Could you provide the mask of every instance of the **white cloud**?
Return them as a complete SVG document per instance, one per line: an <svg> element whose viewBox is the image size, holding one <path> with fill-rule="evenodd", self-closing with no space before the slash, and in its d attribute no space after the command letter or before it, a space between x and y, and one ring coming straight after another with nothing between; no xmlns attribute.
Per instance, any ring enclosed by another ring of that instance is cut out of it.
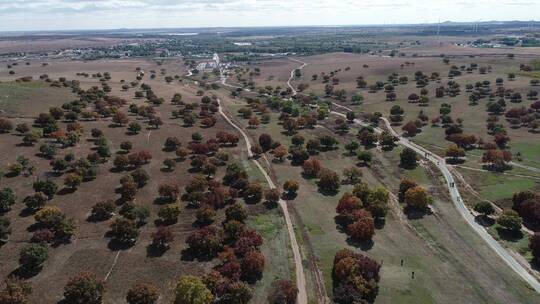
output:
<svg viewBox="0 0 540 304"><path fill-rule="evenodd" d="M382 24L435 22L440 19L458 21L485 20L527 20L538 18L537 12L540 11L540 0L433 0L429 1L411 0L252 0L67 0L0 0L0 30L65 29L113 28L128 27L184 27L310 25Z"/></svg>

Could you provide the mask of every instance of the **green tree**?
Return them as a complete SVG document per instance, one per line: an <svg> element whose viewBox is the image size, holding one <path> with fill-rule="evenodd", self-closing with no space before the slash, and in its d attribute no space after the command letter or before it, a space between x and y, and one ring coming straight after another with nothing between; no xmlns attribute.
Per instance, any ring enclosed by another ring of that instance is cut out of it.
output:
<svg viewBox="0 0 540 304"><path fill-rule="evenodd" d="M348 150L350 155L354 155L354 151L356 151L359 147L359 143L355 141L350 141L345 145L345 149Z"/></svg>
<svg viewBox="0 0 540 304"><path fill-rule="evenodd" d="M11 234L10 221L9 219L4 217L0 217L0 245L5 243L7 240L9 235Z"/></svg>
<svg viewBox="0 0 540 304"><path fill-rule="evenodd" d="M46 202L47 202L48 198L44 193L40 192L37 192L32 195L27 196L24 200L25 205L30 209L34 210L38 210L44 206L45 206Z"/></svg>
<svg viewBox="0 0 540 304"><path fill-rule="evenodd" d="M159 298L158 290L155 286L145 283L138 283L128 290L126 297L126 301L130 304L155 304Z"/></svg>
<svg viewBox="0 0 540 304"><path fill-rule="evenodd" d="M482 214L483 217L487 217L495 212L495 210L490 202L485 201L477 203L474 207L474 210L479 213Z"/></svg>
<svg viewBox="0 0 540 304"><path fill-rule="evenodd" d="M403 150L400 154L400 166L404 168L411 169L415 168L417 164L417 156L415 151L410 148L407 147L403 149Z"/></svg>
<svg viewBox="0 0 540 304"><path fill-rule="evenodd" d="M158 211L158 217L159 215L161 222L167 225L168 225L176 223L181 212L180 206L176 205L168 205L163 207Z"/></svg>
<svg viewBox="0 0 540 304"><path fill-rule="evenodd" d="M433 202L433 198L428 194L425 188L418 186L411 188L406 191L404 200L408 207L415 208L419 210L426 210L431 203Z"/></svg>
<svg viewBox="0 0 540 304"><path fill-rule="evenodd" d="M364 165L368 166L369 164L372 160L372 154L368 151L360 151L357 156L359 161L361 161Z"/></svg>
<svg viewBox="0 0 540 304"><path fill-rule="evenodd" d="M341 181L338 174L337 173L333 171L328 169L323 169L325 170L321 170L319 183L318 184L320 189L325 192L336 192L340 187Z"/></svg>
<svg viewBox="0 0 540 304"><path fill-rule="evenodd" d="M205 304L212 303L214 297L209 289L206 287L201 278L193 276L182 276L178 282L175 289L175 297L174 304Z"/></svg>
<svg viewBox="0 0 540 304"><path fill-rule="evenodd" d="M0 192L0 212L6 212L10 210L12 205L15 204L16 197L14 191L10 188L3 188Z"/></svg>
<svg viewBox="0 0 540 304"><path fill-rule="evenodd" d="M21 249L19 257L19 262L23 270L31 273L40 270L43 264L48 258L48 249L46 245L36 244L31 244Z"/></svg>
<svg viewBox="0 0 540 304"><path fill-rule="evenodd" d="M101 304L103 296L104 290L104 283L102 280L98 279L96 275L92 273L81 273L69 279L64 289L64 296L66 303L73 304Z"/></svg>
<svg viewBox="0 0 540 304"><path fill-rule="evenodd" d="M520 230L522 225L522 220L518 213L516 211L509 209L503 211L502 215L497 218L497 223L504 228L511 231L515 232Z"/></svg>
<svg viewBox="0 0 540 304"><path fill-rule="evenodd" d="M0 304L26 304L30 303L29 300L29 296L31 295L32 291L30 284L26 282L16 278L10 278L5 280L5 287L0 293Z"/></svg>

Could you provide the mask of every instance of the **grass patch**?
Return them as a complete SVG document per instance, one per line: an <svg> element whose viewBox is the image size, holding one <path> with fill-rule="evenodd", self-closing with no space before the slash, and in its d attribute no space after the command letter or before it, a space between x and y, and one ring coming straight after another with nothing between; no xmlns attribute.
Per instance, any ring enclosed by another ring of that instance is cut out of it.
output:
<svg viewBox="0 0 540 304"><path fill-rule="evenodd" d="M4 83L0 83L0 109L12 115L36 115L40 112L46 111L50 106L59 106L73 99L75 95L65 88L54 88L49 86L45 83L39 82L8 82Z"/></svg>
<svg viewBox="0 0 540 304"><path fill-rule="evenodd" d="M510 148L513 154L520 152L524 163L531 163L532 166L540 167L540 142L520 142L512 144Z"/></svg>
<svg viewBox="0 0 540 304"><path fill-rule="evenodd" d="M247 225L252 228L257 230L262 236L264 241L261 250L266 259L266 264L262 279L255 284L254 289L254 296L251 303L266 303L273 282L277 279L292 279L291 276L294 272L289 241L284 219L279 209L277 208L248 218Z"/></svg>
<svg viewBox="0 0 540 304"><path fill-rule="evenodd" d="M536 187L537 183L533 180L525 178L516 177L488 172L482 172L480 182L481 196L491 201L497 201L511 198L515 192L523 191L532 189Z"/></svg>

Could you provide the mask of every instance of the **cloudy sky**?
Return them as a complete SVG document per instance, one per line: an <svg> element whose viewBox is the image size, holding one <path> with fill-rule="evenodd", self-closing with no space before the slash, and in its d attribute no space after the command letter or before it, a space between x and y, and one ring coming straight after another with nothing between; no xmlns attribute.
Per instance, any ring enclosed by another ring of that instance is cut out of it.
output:
<svg viewBox="0 0 540 304"><path fill-rule="evenodd" d="M329 25L393 24L398 23L418 23L444 21L532 20L540 18L540 0L308 0L97 0L93 1L81 0L0 0L0 31L27 30L94 29L127 28L198 27L239 26Z"/></svg>

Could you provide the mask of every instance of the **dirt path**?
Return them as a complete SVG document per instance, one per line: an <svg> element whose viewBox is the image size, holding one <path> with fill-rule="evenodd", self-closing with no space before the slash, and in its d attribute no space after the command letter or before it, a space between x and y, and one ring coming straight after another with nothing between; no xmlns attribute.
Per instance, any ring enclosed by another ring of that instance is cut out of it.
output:
<svg viewBox="0 0 540 304"><path fill-rule="evenodd" d="M292 96L295 96L297 93L296 89L291 85L291 82L294 77L294 73L296 69L302 70L306 65L307 67L307 63L304 62L296 59L290 58L289 59L291 60L302 64L302 65L292 70L291 69L289 80L288 78L287 84L292 91Z"/></svg>
<svg viewBox="0 0 540 304"><path fill-rule="evenodd" d="M295 234L287 204L284 200L280 199L279 204L283 212L292 249L296 272L296 284L299 290L297 300L297 304L307 304L307 297L306 284L302 260L297 240ZM253 154L251 150L251 143L248 136L243 129L236 125L224 112L221 104L221 100L218 99L219 108L219 112L226 121L233 127L240 132L246 144L246 148L249 158L253 161L265 178L271 189L277 188L275 184L266 171L257 160L253 158Z"/></svg>

